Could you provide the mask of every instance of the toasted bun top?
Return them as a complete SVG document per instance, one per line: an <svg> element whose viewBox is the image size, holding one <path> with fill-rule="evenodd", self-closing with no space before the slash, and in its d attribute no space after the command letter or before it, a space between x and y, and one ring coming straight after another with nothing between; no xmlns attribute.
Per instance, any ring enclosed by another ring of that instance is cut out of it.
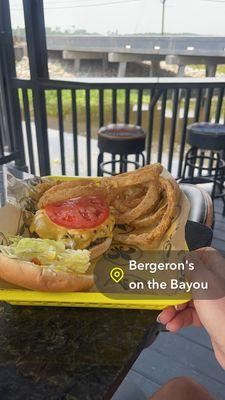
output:
<svg viewBox="0 0 225 400"><path fill-rule="evenodd" d="M78 179L61 183L57 185L52 186L52 187L45 191L39 200L38 204L38 208L44 208L48 204L57 202L79 196L83 196L91 193L94 194L102 194L102 190L100 191L96 182L92 179L85 179L80 178L82 179Z"/></svg>

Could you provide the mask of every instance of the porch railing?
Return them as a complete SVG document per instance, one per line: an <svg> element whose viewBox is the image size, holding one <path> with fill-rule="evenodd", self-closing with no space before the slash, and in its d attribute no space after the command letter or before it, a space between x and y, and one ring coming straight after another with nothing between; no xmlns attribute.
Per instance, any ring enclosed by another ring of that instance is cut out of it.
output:
<svg viewBox="0 0 225 400"><path fill-rule="evenodd" d="M74 157L74 175L84 174L91 175L95 173L96 161L92 156L93 145L97 146L92 139L96 138L96 134L99 127L111 122L133 123L144 126L146 133L146 159L148 164L153 161L162 162L168 170L173 172L176 177L180 177L182 170L183 159L186 146L186 128L189 123L200 121L212 121L224 123L224 83L215 79L211 80L169 79L128 79L124 80L112 79L93 79L79 80L75 82L50 80L43 79L38 80L39 90L43 95L45 100L38 116L35 112L35 106L32 85L30 81L14 79L12 84L18 90L23 118L24 139L27 147L27 163L31 172L36 174L38 169L43 174L52 173L53 161L49 156L51 152L49 136L54 131L54 138L60 142L58 163L61 167L60 173L67 174L68 157ZM70 151L65 154L65 131L69 131L72 136ZM83 154L79 146L86 146L86 162L84 167ZM47 120L46 129L43 129L43 123L38 123L37 118L43 118ZM78 140L81 134L85 139L78 145ZM39 160L35 163L35 155L39 154ZM50 129L53 121L54 130ZM35 125L37 130L32 135ZM34 143L34 138L36 142L36 149ZM46 146L41 145L46 142Z"/></svg>
<svg viewBox="0 0 225 400"><path fill-rule="evenodd" d="M112 79L108 78L80 79L73 81L49 80L43 5L43 0L23 0L24 14L31 80L18 79L16 75L10 14L9 0L2 0L0 4L0 159L0 164L14 159L20 168L26 168L34 174L48 175L49 173L95 175L97 153L96 134L99 127L111 122L135 123L143 126L146 132L146 157L147 163L158 161L163 163L178 178L181 174L184 154L186 147L186 128L189 123L199 121L212 121L224 123L225 99L225 80L213 78L195 79L180 78Z"/></svg>

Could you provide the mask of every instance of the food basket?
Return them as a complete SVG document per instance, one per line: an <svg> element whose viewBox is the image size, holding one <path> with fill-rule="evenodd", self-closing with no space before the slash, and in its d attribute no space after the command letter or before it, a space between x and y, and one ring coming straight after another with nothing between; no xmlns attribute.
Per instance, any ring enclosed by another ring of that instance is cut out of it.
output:
<svg viewBox="0 0 225 400"><path fill-rule="evenodd" d="M161 310L168 306L183 303L191 298L186 294L171 298L166 298L154 299L145 297L141 299L139 295L133 295L131 299L121 294L117 299L99 292L82 292L60 293L40 292L16 287L0 280L0 300L14 305L33 306L87 307L104 308L148 309L151 310ZM185 225L187 220L189 209L189 204L183 192L177 208L180 210L178 218L174 222L165 236L165 240L171 240L175 248L187 250L185 239ZM18 205L12 203L9 198L4 207L0 208L0 231L5 233L16 234L21 223L22 212ZM69 180L76 179L76 177L63 177L48 177L51 179ZM167 172L163 172L164 176L166 173L171 180L173 178ZM19 181L15 179L17 185L19 185Z"/></svg>

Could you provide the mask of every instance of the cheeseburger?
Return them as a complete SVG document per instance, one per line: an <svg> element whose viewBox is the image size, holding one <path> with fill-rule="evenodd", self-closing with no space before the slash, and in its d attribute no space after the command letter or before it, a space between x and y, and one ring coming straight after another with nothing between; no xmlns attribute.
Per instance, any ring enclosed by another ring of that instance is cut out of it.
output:
<svg viewBox="0 0 225 400"><path fill-rule="evenodd" d="M34 216L30 226L30 231L32 234L36 233L39 238L63 241L66 247L72 249L85 249L90 250L91 255L91 259L98 257L108 249L111 243L113 230L115 222L115 218L111 213L106 199L101 195L87 195L80 197L76 197L47 204L38 210Z"/></svg>
<svg viewBox="0 0 225 400"><path fill-rule="evenodd" d="M107 192L94 183L82 180L77 184L73 182L67 182L56 184L41 193L38 204L38 208L29 223L29 230L32 237L27 238L19 237L10 237L4 244L0 244L0 278L10 283L30 289L42 291L58 291L65 292L76 291L80 292L89 290L94 284L93 275L89 273L90 262L104 253L110 247L115 220L110 210Z"/></svg>

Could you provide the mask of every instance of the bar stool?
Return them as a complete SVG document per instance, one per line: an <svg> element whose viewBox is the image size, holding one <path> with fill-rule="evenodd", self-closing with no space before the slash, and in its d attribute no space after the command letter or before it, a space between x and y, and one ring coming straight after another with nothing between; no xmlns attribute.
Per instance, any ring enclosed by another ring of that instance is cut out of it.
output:
<svg viewBox="0 0 225 400"><path fill-rule="evenodd" d="M181 179L181 182L186 182L195 184L210 183L210 192L212 199L221 197L224 203L224 207L223 214L225 214L225 194L224 190L225 168L224 154L225 150L225 125L214 123L195 123L187 126L187 140L191 147L186 154L184 167Z"/></svg>
<svg viewBox="0 0 225 400"><path fill-rule="evenodd" d="M112 124L101 127L98 133L98 145L100 152L98 156L98 171L97 169L98 176L103 176L104 173L111 175L116 175L116 166L119 165L119 172L121 173L126 172L129 165L132 165L136 169L145 165L145 158L143 152L145 149L145 142L146 136L144 130L139 126L128 124ZM110 153L112 156L112 160L103 162L104 153ZM128 155L135 155L135 161L128 160ZM115 159L117 155L119 155L119 159Z"/></svg>

